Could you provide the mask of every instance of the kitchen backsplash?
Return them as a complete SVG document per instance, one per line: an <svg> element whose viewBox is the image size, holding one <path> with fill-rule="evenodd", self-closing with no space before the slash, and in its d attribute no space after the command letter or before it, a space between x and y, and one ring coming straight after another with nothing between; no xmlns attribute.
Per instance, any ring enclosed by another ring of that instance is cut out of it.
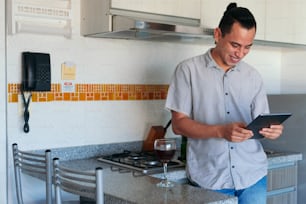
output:
<svg viewBox="0 0 306 204"><path fill-rule="evenodd" d="M75 84L75 92L63 92L60 84L51 84L51 92L32 92L32 102L40 102L63 101L102 101L109 100L161 100L166 98L168 87L168 85L158 84ZM18 96L20 93L20 84L8 84L8 102L13 103L18 102Z"/></svg>

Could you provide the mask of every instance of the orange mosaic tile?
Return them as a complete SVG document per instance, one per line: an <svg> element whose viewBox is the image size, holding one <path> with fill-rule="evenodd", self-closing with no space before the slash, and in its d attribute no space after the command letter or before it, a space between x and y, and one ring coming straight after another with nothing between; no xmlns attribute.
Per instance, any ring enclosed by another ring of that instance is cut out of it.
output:
<svg viewBox="0 0 306 204"><path fill-rule="evenodd" d="M81 101L85 101L86 99L86 93L79 93L79 100Z"/></svg>
<svg viewBox="0 0 306 204"><path fill-rule="evenodd" d="M35 93L33 93L31 98L32 102L38 102L38 95Z"/></svg>
<svg viewBox="0 0 306 204"><path fill-rule="evenodd" d="M55 97L54 98L54 93L50 92L52 93L47 93L47 101L54 101Z"/></svg>
<svg viewBox="0 0 306 204"><path fill-rule="evenodd" d="M93 101L116 100L162 100L166 99L168 89L168 85L155 84L75 84L75 92L63 92L61 88L61 84L51 84L51 92L32 92L32 102L41 102L64 101ZM20 93L20 84L12 84L7 85L8 97L8 103L14 103L18 102Z"/></svg>
<svg viewBox="0 0 306 204"><path fill-rule="evenodd" d="M11 94L13 95L9 95L8 99L12 102L18 102L18 94Z"/></svg>

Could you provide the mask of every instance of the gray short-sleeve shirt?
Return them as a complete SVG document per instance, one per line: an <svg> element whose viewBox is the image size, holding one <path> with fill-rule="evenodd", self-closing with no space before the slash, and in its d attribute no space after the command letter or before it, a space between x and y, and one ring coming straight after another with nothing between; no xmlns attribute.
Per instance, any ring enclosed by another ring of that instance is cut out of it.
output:
<svg viewBox="0 0 306 204"><path fill-rule="evenodd" d="M244 122L247 124L259 114L269 112L269 108L266 93L263 87L263 81L260 75L253 67L242 61L226 72L218 66L212 58L209 50L205 54L188 59L180 63L177 67L171 81L166 102L166 108L172 110L183 113L195 120L207 124L223 124L233 122ZM199 139L188 138L187 149L187 174L190 179L202 187L210 189L223 189L228 188L243 189L255 183L261 178L267 174L267 159L259 140L250 139L240 143L233 143L221 138Z"/></svg>

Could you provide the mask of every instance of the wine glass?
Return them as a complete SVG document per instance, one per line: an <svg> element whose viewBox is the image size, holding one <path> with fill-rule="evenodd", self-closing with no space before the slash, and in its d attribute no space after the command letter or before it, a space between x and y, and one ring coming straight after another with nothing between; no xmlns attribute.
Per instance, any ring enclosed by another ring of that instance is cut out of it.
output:
<svg viewBox="0 0 306 204"><path fill-rule="evenodd" d="M163 180L156 185L159 187L172 187L175 185L167 179L167 166L168 162L172 159L175 153L176 149L176 140L172 138L173 139L169 138L167 139L156 139L154 142L154 149L156 153L157 157L161 162L163 164L164 176Z"/></svg>

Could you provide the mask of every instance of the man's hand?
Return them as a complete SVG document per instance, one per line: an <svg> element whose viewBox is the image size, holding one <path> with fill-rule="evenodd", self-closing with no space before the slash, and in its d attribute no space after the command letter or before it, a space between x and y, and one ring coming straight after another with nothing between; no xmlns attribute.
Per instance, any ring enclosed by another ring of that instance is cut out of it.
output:
<svg viewBox="0 0 306 204"><path fill-rule="evenodd" d="M222 134L224 139L225 139L232 142L241 142L246 140L253 136L253 132L250 130L245 129L245 124L243 123L229 123L231 124L227 124L222 128L223 133Z"/></svg>
<svg viewBox="0 0 306 204"><path fill-rule="evenodd" d="M283 125L271 125L270 128L264 128L258 132L261 134L266 138L269 139L274 139L272 140L279 138L283 131Z"/></svg>

